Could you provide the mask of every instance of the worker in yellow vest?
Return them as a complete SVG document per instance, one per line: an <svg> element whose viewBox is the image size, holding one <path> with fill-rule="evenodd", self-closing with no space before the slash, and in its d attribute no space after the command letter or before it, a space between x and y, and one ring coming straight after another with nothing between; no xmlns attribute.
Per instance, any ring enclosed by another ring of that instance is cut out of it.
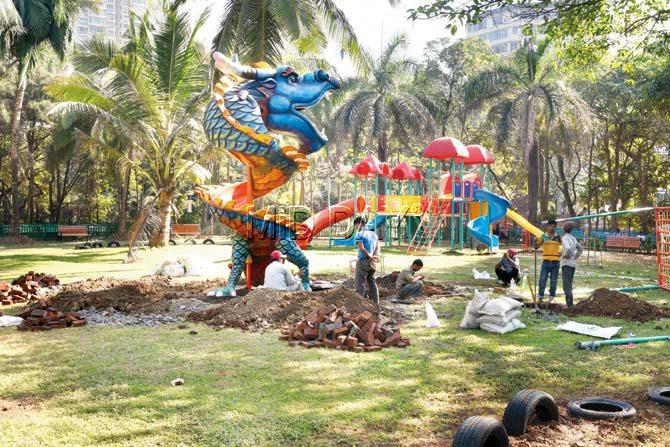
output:
<svg viewBox="0 0 670 447"><path fill-rule="evenodd" d="M550 219L547 223L546 231L542 238L536 240L536 248L543 247L543 259L541 267L538 290L538 299L540 302L544 299L544 295L548 278L550 280L549 297L549 301L552 303L556 296L557 283L560 266L561 250L561 236L556 233L557 224L556 220Z"/></svg>

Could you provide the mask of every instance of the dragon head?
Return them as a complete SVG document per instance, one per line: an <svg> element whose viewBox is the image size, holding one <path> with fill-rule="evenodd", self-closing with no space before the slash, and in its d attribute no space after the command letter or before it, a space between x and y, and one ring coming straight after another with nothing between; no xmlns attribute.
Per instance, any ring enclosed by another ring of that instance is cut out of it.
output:
<svg viewBox="0 0 670 447"><path fill-rule="evenodd" d="M340 82L335 78L331 77L327 71L320 69L300 75L289 66L280 66L276 68L257 68L243 65L226 57L222 53L214 52L213 56L216 68L226 74L235 76L248 80L239 87L246 90L256 99L260 107L264 122L270 131L292 135L300 140L300 150L306 154L315 152L322 148L328 141L327 137L315 127L314 123L302 112L322 100L326 94L340 88Z"/></svg>

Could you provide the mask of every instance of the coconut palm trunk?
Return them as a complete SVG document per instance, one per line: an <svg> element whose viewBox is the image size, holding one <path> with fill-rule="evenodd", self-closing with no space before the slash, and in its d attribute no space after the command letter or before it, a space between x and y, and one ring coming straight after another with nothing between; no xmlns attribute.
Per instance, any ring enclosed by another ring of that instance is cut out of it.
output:
<svg viewBox="0 0 670 447"><path fill-rule="evenodd" d="M171 220L171 204L172 196L166 191L160 191L158 198L157 205L160 221L160 225L156 232L151 237L149 241L149 247L164 247L168 245L170 236Z"/></svg>
<svg viewBox="0 0 670 447"><path fill-rule="evenodd" d="M11 171L12 191L12 209L11 232L13 236L19 236L19 221L21 208L20 203L20 181L19 177L20 163L19 155L20 139L20 123L23 105L23 101L26 87L27 71L28 63L23 63L20 69L14 101L10 124L11 145L10 146Z"/></svg>
<svg viewBox="0 0 670 447"><path fill-rule="evenodd" d="M127 208L128 196L130 182L131 170L129 165L124 171L123 178L121 183L119 203L119 210L118 225L117 232L120 238L125 237L126 229Z"/></svg>

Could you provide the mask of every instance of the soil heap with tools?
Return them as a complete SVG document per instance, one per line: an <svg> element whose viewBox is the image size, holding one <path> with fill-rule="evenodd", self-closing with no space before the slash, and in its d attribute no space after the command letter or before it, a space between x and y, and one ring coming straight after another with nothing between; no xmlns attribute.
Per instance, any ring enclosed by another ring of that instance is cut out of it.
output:
<svg viewBox="0 0 670 447"><path fill-rule="evenodd" d="M464 292L457 287L449 285L443 285L429 281L423 280L423 287L421 293L424 296L449 296L458 295ZM386 298L397 294L396 283L398 276L400 272L396 271L387 275L379 277L376 280L379 290L380 297Z"/></svg>
<svg viewBox="0 0 670 447"><path fill-rule="evenodd" d="M241 328L247 330L254 330L274 328L280 328L286 325L301 322L316 308L333 305L337 307L344 307L354 316L366 311L373 312L374 308L372 302L361 297L352 290L345 288L337 288L319 292L286 292L272 289L258 288L253 290L244 296L228 299L220 304L213 305L202 311L189 315L189 320L200 322L215 326L221 326ZM393 320L400 317L389 310L382 308L382 316L388 320Z"/></svg>
<svg viewBox="0 0 670 447"><path fill-rule="evenodd" d="M588 300L582 301L577 304L571 309L566 309L566 313L570 315L582 315L601 316L624 319L629 321L646 322L664 318L670 317L670 311L665 309L660 308L644 301L635 299L626 294L605 288L601 288L594 291L592 295Z"/></svg>
<svg viewBox="0 0 670 447"><path fill-rule="evenodd" d="M380 350L386 347L405 347L410 345L410 341L401 337L399 330L386 326L381 321L376 321L370 311L365 311L355 316L351 315L345 307L338 307L331 303L329 306L323 305L310 313L303 321L282 329L281 340L287 340L291 346L302 346L308 348L326 347L331 349L348 350L355 352L371 352Z"/></svg>
<svg viewBox="0 0 670 447"><path fill-rule="evenodd" d="M0 304L5 305L10 305L18 303L26 303L48 295L61 284L56 276L43 273L36 273L32 270L23 275L19 276L9 284L5 282L0 282Z"/></svg>

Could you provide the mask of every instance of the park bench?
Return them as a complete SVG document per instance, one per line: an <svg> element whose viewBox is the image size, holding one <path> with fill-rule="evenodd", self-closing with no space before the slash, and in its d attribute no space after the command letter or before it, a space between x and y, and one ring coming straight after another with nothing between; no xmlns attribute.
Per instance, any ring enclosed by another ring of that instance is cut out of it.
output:
<svg viewBox="0 0 670 447"><path fill-rule="evenodd" d="M606 238L605 247L609 250L638 251L640 250L641 240L637 237L615 236L607 236Z"/></svg>
<svg viewBox="0 0 670 447"><path fill-rule="evenodd" d="M84 225L58 225L58 240L62 240L67 237L78 238L84 238L88 239L89 237L88 227Z"/></svg>
<svg viewBox="0 0 670 447"><path fill-rule="evenodd" d="M173 224L171 228L171 233L170 244L176 245L176 241L173 236L185 237L184 243L189 242L193 244L197 243L195 239L201 234L200 224ZM212 239L207 238L202 242L205 244L214 244Z"/></svg>

